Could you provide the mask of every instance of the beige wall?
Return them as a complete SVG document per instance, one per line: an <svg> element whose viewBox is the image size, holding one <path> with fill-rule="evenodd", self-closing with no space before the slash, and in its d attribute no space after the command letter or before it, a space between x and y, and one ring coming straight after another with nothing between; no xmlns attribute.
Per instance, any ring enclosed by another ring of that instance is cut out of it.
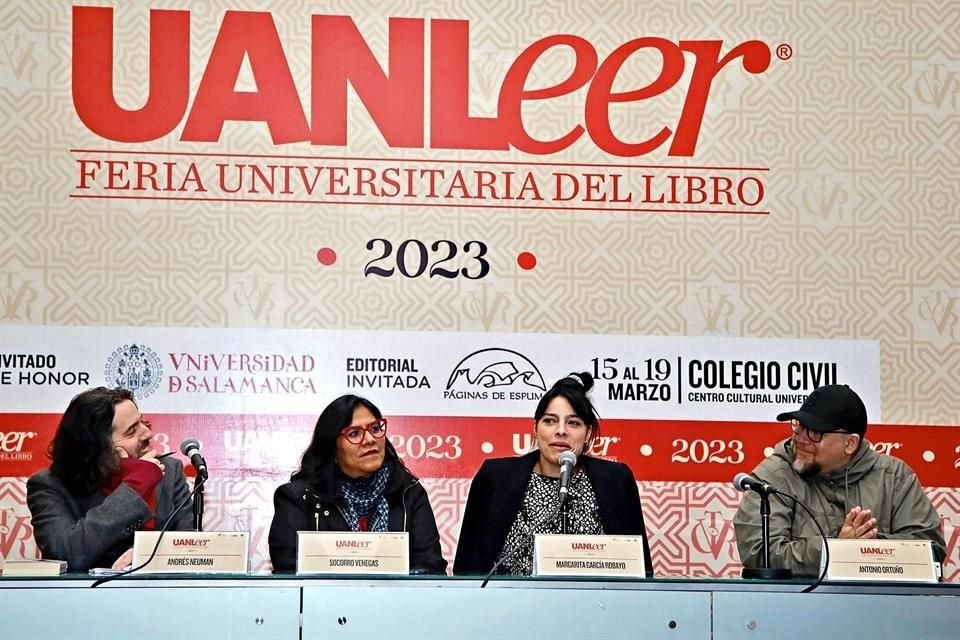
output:
<svg viewBox="0 0 960 640"><path fill-rule="evenodd" d="M726 47L749 38L792 45L794 56L754 76L733 65L717 77L694 158L668 158L663 148L628 163L766 166L766 216L303 205L76 200L76 149L125 149L91 134L78 119L71 101L70 2L1 2L0 134L5 152L0 157L0 322L10 324L136 325L467 330L877 339L881 343L884 422L955 425L960 411L960 181L960 77L957 3L945 2L719 2L493 2L351 3L277 4L271 9L302 97L309 95L309 13L346 13L354 18L376 54L385 56L386 15L469 19L473 114L492 115L505 70L527 44L552 33L580 34L604 55L630 39L650 34L672 40L722 38ZM536 161L619 162L586 141L546 158L511 152L396 150L386 147L354 100L350 147L272 146L263 125L227 124L220 145L181 144L176 135L134 147L155 150L280 153ZM365 242L375 236L485 240L491 247L492 274L483 281L372 280L362 276ZM146 97L147 2L124 2L117 14L116 92L131 107ZM259 9L263 3L168 2L162 7L191 9L194 91L224 9ZM617 115L621 132L642 131L676 119L682 91ZM560 132L578 112L562 100L527 116L541 131ZM313 256L321 246L341 247L339 263L323 270ZM517 269L514 256L525 249L536 252L540 264L532 273ZM542 71L556 81L570 70L560 55ZM639 63L625 72L625 88L653 71Z"/></svg>

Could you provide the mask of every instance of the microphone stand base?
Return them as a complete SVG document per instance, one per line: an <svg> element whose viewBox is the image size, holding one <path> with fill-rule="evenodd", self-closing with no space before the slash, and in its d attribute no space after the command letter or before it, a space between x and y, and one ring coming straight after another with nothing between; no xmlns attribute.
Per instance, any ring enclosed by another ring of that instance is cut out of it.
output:
<svg viewBox="0 0 960 640"><path fill-rule="evenodd" d="M741 578L748 579L777 580L787 580L792 579L792 571L789 569L756 567L744 567L741 574Z"/></svg>

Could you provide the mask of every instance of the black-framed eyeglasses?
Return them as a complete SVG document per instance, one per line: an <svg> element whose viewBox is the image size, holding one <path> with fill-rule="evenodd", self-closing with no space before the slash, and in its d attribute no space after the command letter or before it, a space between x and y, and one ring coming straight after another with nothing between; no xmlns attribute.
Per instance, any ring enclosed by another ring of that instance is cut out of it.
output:
<svg viewBox="0 0 960 640"><path fill-rule="evenodd" d="M826 433L831 433L850 434L850 432L845 430L839 429L827 431L813 431L795 419L790 420L790 426L793 433L798 436L802 434L809 440L814 443L818 443L822 441L823 437Z"/></svg>
<svg viewBox="0 0 960 640"><path fill-rule="evenodd" d="M376 439L381 439L385 436L387 429L387 422L386 418L382 418L364 426L349 426L342 429L339 434L352 444L362 444L367 432Z"/></svg>

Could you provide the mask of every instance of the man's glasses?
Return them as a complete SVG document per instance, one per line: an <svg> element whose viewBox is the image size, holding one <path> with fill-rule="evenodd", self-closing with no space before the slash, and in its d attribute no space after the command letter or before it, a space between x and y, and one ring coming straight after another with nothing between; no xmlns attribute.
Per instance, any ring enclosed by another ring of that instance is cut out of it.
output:
<svg viewBox="0 0 960 640"><path fill-rule="evenodd" d="M802 434L809 440L814 443L818 443L822 441L823 437L826 433L843 433L847 434L850 432L843 430L834 430L823 432L810 430L810 429L803 425L797 419L792 419L790 422L792 433L798 436Z"/></svg>
<svg viewBox="0 0 960 640"><path fill-rule="evenodd" d="M387 429L387 420L382 418L366 426L349 426L342 429L339 434L352 444L362 444L367 432L376 439L381 439L385 436Z"/></svg>

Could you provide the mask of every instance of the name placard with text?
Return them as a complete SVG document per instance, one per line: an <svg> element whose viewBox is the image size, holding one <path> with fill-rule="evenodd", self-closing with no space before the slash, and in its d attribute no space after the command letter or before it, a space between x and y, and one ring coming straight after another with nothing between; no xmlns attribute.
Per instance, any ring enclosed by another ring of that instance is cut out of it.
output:
<svg viewBox="0 0 960 640"><path fill-rule="evenodd" d="M643 538L638 536L604 536L539 534L535 536L534 549L533 576L591 576L632 577L641 578L646 577L643 550Z"/></svg>
<svg viewBox="0 0 960 640"><path fill-rule="evenodd" d="M826 580L865 581L926 582L934 583L938 581L931 544L928 540L856 539L828 539L830 558Z"/></svg>
<svg viewBox="0 0 960 640"><path fill-rule="evenodd" d="M168 532L164 533L154 558L140 571L144 573L235 573L244 574L248 572L249 545L247 532ZM138 566L150 557L160 533L155 531L137 531L134 538L133 566Z"/></svg>
<svg viewBox="0 0 960 640"><path fill-rule="evenodd" d="M375 533L371 532L310 532L300 531L298 537L297 575L333 574L370 574L409 575L409 534L405 532Z"/></svg>

